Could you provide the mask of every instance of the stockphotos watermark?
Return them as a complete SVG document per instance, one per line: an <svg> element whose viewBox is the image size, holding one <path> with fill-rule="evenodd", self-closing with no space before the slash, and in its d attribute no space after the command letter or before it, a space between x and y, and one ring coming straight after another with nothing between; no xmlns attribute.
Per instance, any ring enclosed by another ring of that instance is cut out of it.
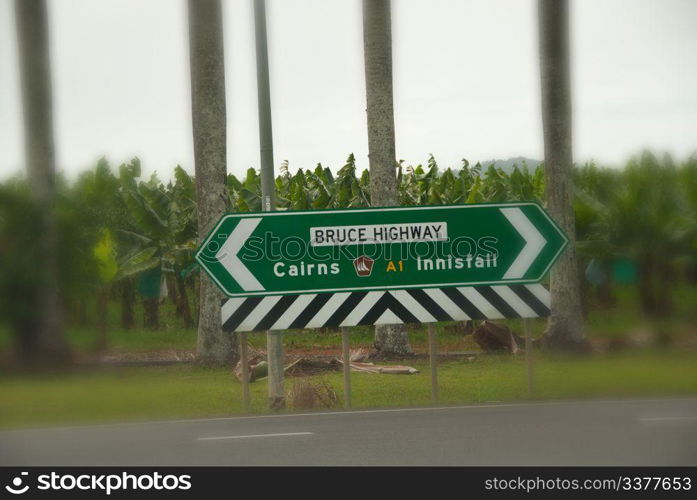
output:
<svg viewBox="0 0 697 500"><path fill-rule="evenodd" d="M192 488L191 476L186 474L181 475L153 473L133 474L125 472L118 474L61 474L54 472L47 474L41 474L36 477L36 483L30 485L30 479L29 472L23 472L14 477L9 484L5 486L5 490L14 495L21 495L30 491L73 491L78 490L88 492L102 492L108 495L115 491L142 491L159 490L163 491L188 490Z"/></svg>

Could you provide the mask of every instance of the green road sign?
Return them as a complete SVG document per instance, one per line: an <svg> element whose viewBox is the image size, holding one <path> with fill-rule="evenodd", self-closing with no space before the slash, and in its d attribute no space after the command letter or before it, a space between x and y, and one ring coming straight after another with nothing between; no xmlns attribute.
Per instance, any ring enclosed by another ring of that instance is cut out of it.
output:
<svg viewBox="0 0 697 500"><path fill-rule="evenodd" d="M540 282L568 242L566 236L538 204L530 202L515 203L306 211L287 211L256 213L238 213L224 215L197 251L196 259L227 296L234 297L352 291L362 291Z"/></svg>

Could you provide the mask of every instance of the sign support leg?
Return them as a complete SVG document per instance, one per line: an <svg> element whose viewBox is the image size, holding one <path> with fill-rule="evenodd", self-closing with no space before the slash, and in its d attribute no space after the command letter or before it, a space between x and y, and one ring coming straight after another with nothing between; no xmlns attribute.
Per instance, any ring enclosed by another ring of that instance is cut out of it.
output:
<svg viewBox="0 0 697 500"><path fill-rule="evenodd" d="M534 380L533 365L532 342L530 324L530 318L524 318L523 323L525 339L525 351L527 371L527 377L528 393L530 398L534 398Z"/></svg>
<svg viewBox="0 0 697 500"><path fill-rule="evenodd" d="M434 404L438 401L438 391L437 368L437 363L438 351L436 337L436 328L435 323L427 323L428 330L429 350L431 381L431 398Z"/></svg>
<svg viewBox="0 0 697 500"><path fill-rule="evenodd" d="M285 408L284 371L283 357L284 359L282 337L281 332L268 330L267 333L267 348L268 370L268 398L270 410L281 410Z"/></svg>
<svg viewBox="0 0 697 500"><path fill-rule="evenodd" d="M351 378L350 369L351 371L350 362L349 337L349 327L341 327L342 341L342 349L343 371L344 395L344 409L351 409Z"/></svg>
<svg viewBox="0 0 697 500"><path fill-rule="evenodd" d="M240 362L242 369L243 402L244 413L250 413L250 401L249 378L249 368L247 344L247 332L239 332L237 335L239 336L240 358Z"/></svg>

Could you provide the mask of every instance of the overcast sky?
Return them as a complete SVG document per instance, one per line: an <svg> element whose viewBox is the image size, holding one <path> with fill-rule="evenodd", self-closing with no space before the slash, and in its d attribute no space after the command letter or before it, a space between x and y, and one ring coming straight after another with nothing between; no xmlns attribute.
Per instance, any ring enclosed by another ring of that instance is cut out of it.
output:
<svg viewBox="0 0 697 500"><path fill-rule="evenodd" d="M526 0L393 0L394 79L397 157L415 165L433 153L442 166L458 166L463 156L472 161L515 156L542 157L535 1ZM166 179L176 163L193 172L185 0L49 0L58 165L72 176L105 155L114 165L139 155L147 172L158 170ZM684 157L697 149L697 2L690 0L577 0L572 3L572 38L575 160L595 159L602 163L617 164L646 147ZM268 0L271 85L276 166L288 159L292 170L321 162L336 170L350 152L355 153L360 167L367 167L367 141L359 0ZM251 0L224 1L228 135L228 171L237 174L259 163ZM0 178L19 171L23 161L20 106L12 0L0 0Z"/></svg>

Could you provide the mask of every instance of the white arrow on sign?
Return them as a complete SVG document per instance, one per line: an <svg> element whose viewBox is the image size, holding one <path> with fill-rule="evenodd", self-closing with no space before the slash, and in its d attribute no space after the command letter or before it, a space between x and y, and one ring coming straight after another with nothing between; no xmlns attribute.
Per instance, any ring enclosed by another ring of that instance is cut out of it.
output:
<svg viewBox="0 0 697 500"><path fill-rule="evenodd" d="M245 218L240 220L237 225L216 254L216 258L236 281L244 291L257 291L265 289L246 266L242 262L237 256L238 253L246 241L262 220L262 218Z"/></svg>
<svg viewBox="0 0 697 500"><path fill-rule="evenodd" d="M523 238L526 243L524 247L504 275L502 279L518 279L522 278L546 245L547 241L519 208L500 208L500 210L507 219Z"/></svg>

